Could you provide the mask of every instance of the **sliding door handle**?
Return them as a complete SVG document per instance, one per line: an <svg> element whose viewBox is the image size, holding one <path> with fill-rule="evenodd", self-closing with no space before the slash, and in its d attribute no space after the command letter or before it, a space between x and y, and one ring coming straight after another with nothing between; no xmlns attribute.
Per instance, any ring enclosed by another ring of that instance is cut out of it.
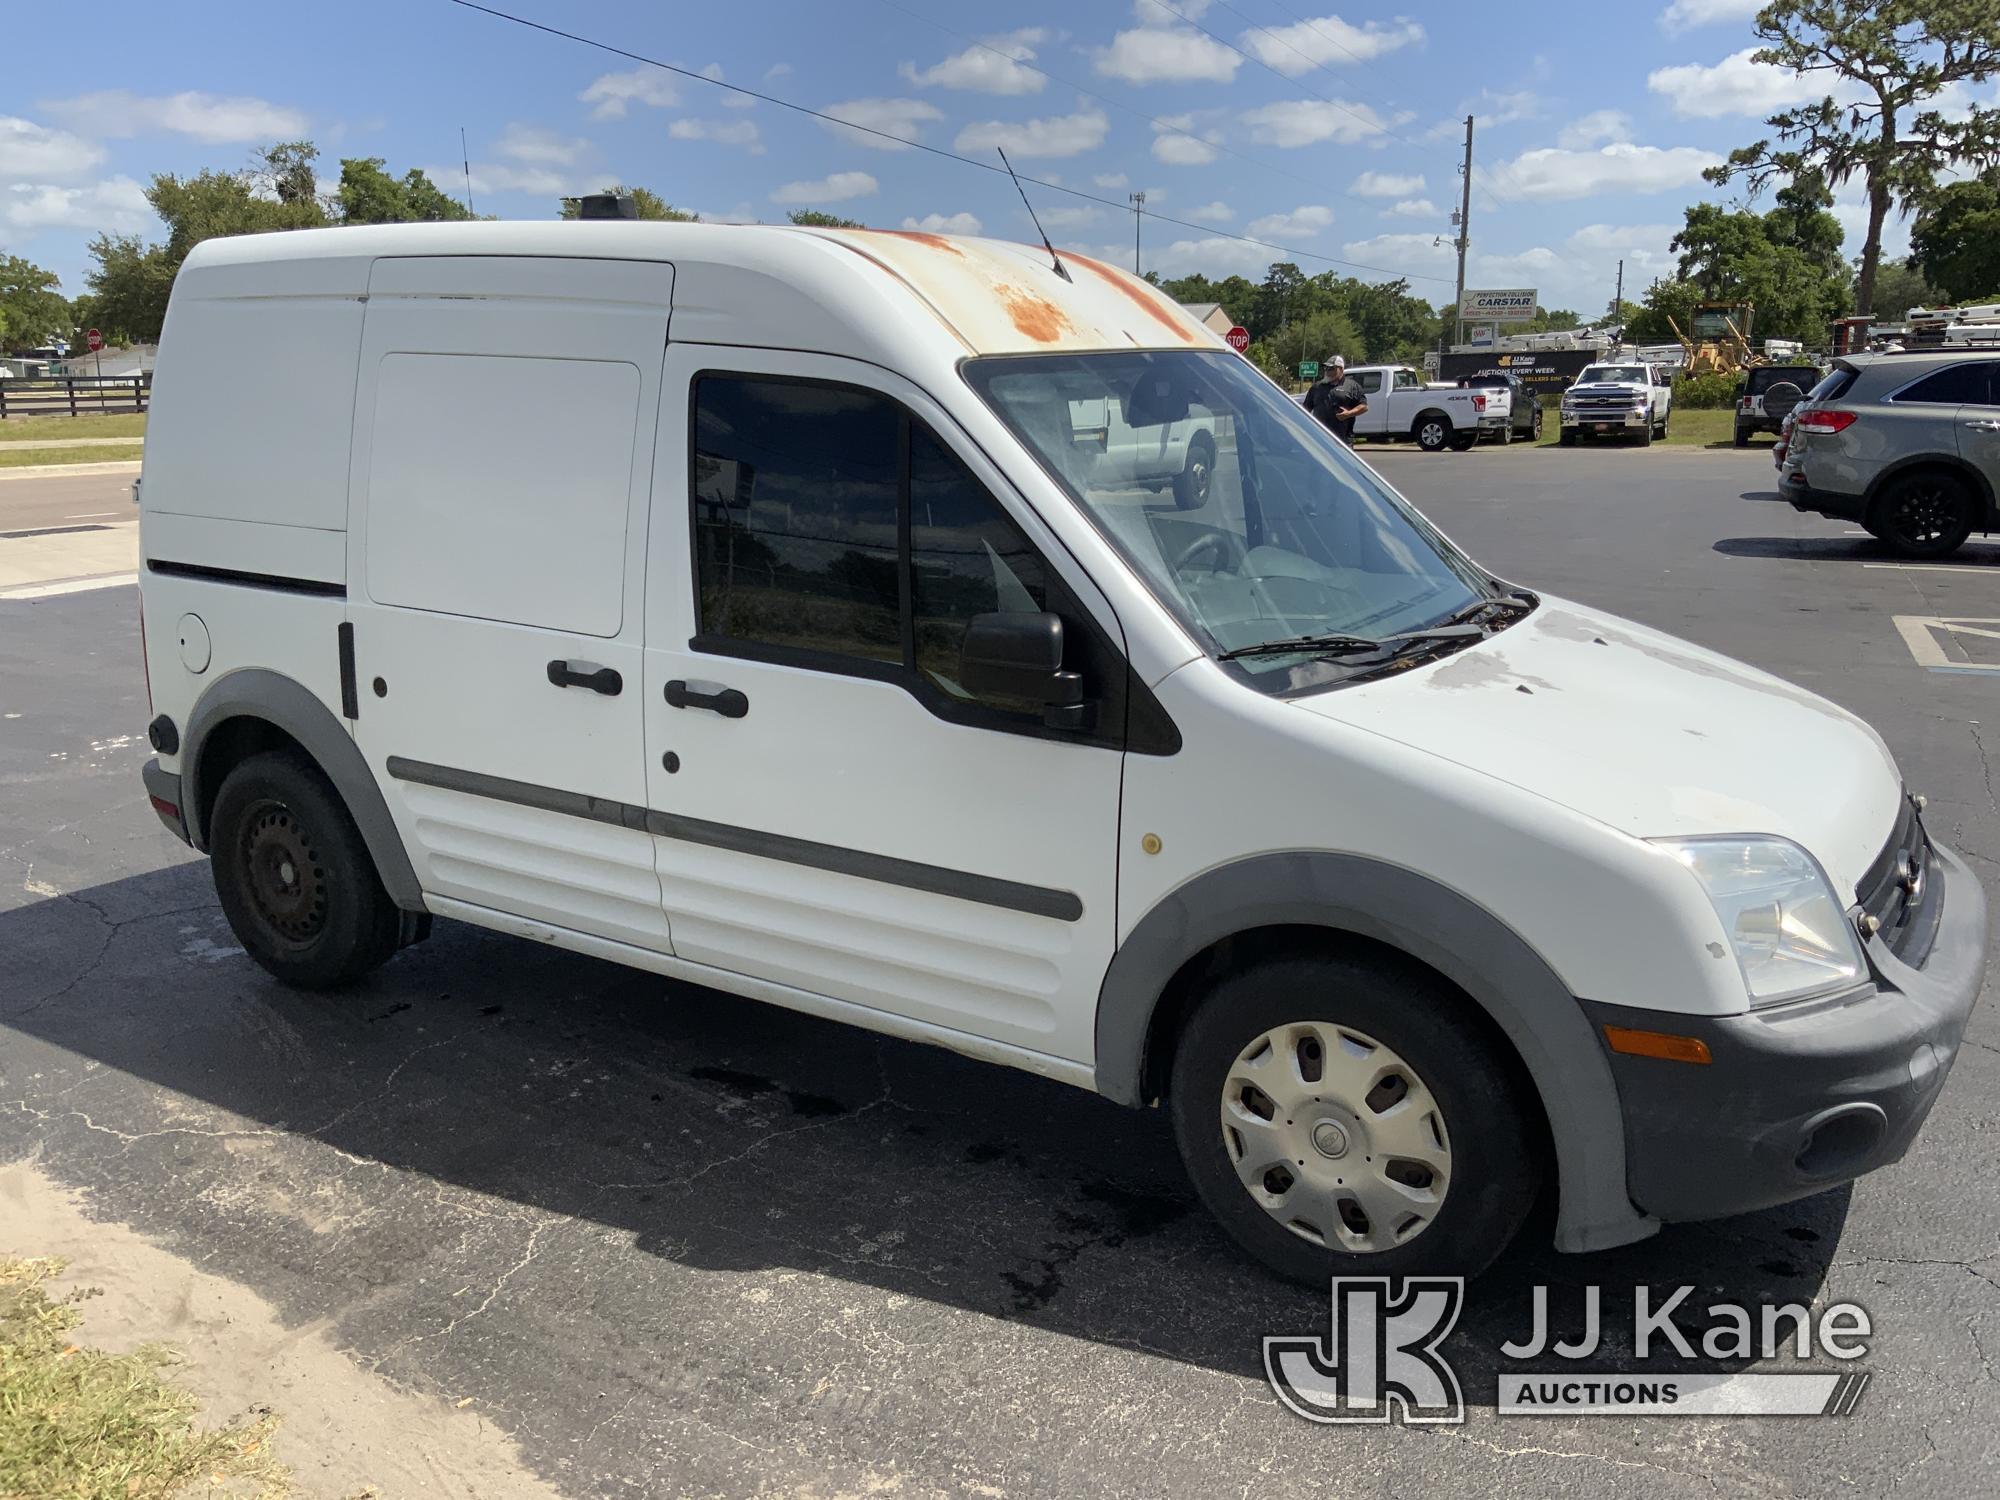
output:
<svg viewBox="0 0 2000 1500"><path fill-rule="evenodd" d="M622 690L622 676L617 670L607 667L587 669L585 665L563 660L554 660L547 664L547 678L551 684L560 687L584 687L604 696L618 696Z"/></svg>
<svg viewBox="0 0 2000 1500"><path fill-rule="evenodd" d="M748 712L748 698L742 691L725 687L713 692L692 691L686 681L675 679L665 683L665 701L674 708L695 708L709 710L727 718L743 718Z"/></svg>

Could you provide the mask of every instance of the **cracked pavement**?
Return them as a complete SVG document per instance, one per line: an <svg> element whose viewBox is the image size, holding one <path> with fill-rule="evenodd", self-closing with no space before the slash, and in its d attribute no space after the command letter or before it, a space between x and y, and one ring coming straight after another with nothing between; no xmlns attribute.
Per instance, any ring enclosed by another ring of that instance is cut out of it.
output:
<svg viewBox="0 0 2000 1500"><path fill-rule="evenodd" d="M1588 1258L1555 1257L1529 1237L1478 1285L1447 1348L1473 1407L1463 1428L1319 1429L1285 1414L1259 1375L1259 1337L1322 1328L1325 1296L1275 1283L1235 1254L1190 1198L1164 1123L1063 1086L450 923L348 995L315 998L280 990L242 957L217 909L205 866L156 826L138 781L146 718L133 589L0 603L0 1160L27 1159L111 1219L259 1293L294 1327L322 1326L362 1369L446 1402L472 1398L549 1484L573 1497L766 1494L1191 1495L1784 1494L1961 1496L1997 1488L2000 1208L1989 1167L2000 1126L2000 1022L1983 1006L1942 1100L1907 1161L1843 1191ZM1754 662L1848 705L1880 728L1947 837L2000 895L2000 819L1986 732L2000 679L1923 672L1888 623L1891 613L2000 617L2000 543L1974 544L1955 573L1882 568L1866 540L1770 500L1767 453L1512 449L1439 456L1364 453L1475 554L1510 578L1631 616ZM1695 1301L1859 1300L1875 1319L1867 1399L1844 1421L1494 1417L1498 1343L1525 1333L1535 1283L1573 1320L1585 1283L1605 1286L1605 1368L1629 1356L1631 1286L1696 1286Z"/></svg>

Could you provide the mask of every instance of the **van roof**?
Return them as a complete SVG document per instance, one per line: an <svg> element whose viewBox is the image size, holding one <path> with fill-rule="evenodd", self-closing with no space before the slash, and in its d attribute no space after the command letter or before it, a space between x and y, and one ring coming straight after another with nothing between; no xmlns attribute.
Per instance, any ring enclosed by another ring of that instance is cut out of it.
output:
<svg viewBox="0 0 2000 1500"><path fill-rule="evenodd" d="M898 324L912 318L951 337L963 355L1143 348L1227 348L1218 337L1151 284L1108 264L1074 252L1062 252L1069 279L1058 276L1042 248L1006 241L915 232L616 221L504 221L330 228L211 239L194 248L182 270L186 294L196 298L254 295L365 296L369 265L384 257L533 256L668 262L675 268L673 339L862 354L894 344ZM801 295L816 316L801 314Z"/></svg>

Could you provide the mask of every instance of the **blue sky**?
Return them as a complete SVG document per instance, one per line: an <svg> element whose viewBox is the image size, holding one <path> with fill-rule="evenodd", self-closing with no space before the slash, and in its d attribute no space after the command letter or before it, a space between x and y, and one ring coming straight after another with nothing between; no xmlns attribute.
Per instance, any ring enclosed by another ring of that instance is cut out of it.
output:
<svg viewBox="0 0 2000 1500"><path fill-rule="evenodd" d="M1120 204L1114 209L1048 188L1030 190L1054 239L1131 263L1133 189L1162 217L1143 224L1145 268L1258 276L1279 253L1228 233L1286 246L1306 269L1402 274L1430 301L1449 301L1462 116L1478 118L1470 285L1539 287L1544 303L1598 313L1624 256L1628 296L1670 267L1667 245L1685 205L1705 195L1699 170L1759 133L1760 116L1800 95L1790 79L1749 61L1756 0L1631 0L1625 7L1430 4L1399 14L1318 0L1005 0L754 0L686 6L619 0L496 0L497 7L929 145L990 161L1001 144L1021 171ZM458 129L468 132L476 208L508 217L551 217L557 197L622 179L712 218L779 221L794 206L825 208L875 224L1030 237L1018 198L1004 178L885 139L863 135L436 0L356 0L322 8L206 0L104 4L23 6L7 21L12 80L0 97L0 248L47 265L78 293L93 232L158 232L139 190L153 173L242 167L257 144L303 134L319 143L328 186L342 156L384 156L395 171L422 165L447 191L462 192ZM1858 195L1849 188L1839 209L1859 249Z"/></svg>

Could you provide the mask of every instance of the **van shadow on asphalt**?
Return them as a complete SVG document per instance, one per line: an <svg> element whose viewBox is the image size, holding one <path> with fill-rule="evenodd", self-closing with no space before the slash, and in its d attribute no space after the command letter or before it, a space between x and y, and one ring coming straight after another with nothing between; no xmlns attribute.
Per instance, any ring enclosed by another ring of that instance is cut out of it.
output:
<svg viewBox="0 0 2000 1500"><path fill-rule="evenodd" d="M797 1269L1237 1374L1259 1375L1261 1335L1325 1332L1327 1292L1280 1283L1244 1259L1192 1198L1159 1111L1132 1112L1067 1086L451 922L349 993L318 997L284 990L232 949L203 863L186 863L0 914L0 1159L36 1152L45 1171L98 1193L93 1212L125 1218L272 1298L292 1322L330 1316L356 1354L376 1358L424 1333L408 1310L383 1318L421 1283L465 1280L451 1247L464 1248L473 1192L624 1232L641 1251L701 1270ZM1446 1351L1476 1405L1493 1401L1501 1341L1527 1334L1533 1286L1546 1283L1559 1336L1580 1331L1583 1285L1604 1287L1605 1344L1589 1368L1614 1368L1629 1351L1633 1286L1695 1286L1688 1304L1810 1301L1835 1253L1849 1203L1845 1188L1779 1211L1669 1230L1640 1245L1580 1258L1552 1253L1545 1205L1513 1251L1475 1285ZM285 1215L331 1188L378 1201L341 1244ZM627 1284L645 1275L617 1236L588 1236L575 1275ZM1687 1368L1719 1370L1741 1363L1700 1359Z"/></svg>

